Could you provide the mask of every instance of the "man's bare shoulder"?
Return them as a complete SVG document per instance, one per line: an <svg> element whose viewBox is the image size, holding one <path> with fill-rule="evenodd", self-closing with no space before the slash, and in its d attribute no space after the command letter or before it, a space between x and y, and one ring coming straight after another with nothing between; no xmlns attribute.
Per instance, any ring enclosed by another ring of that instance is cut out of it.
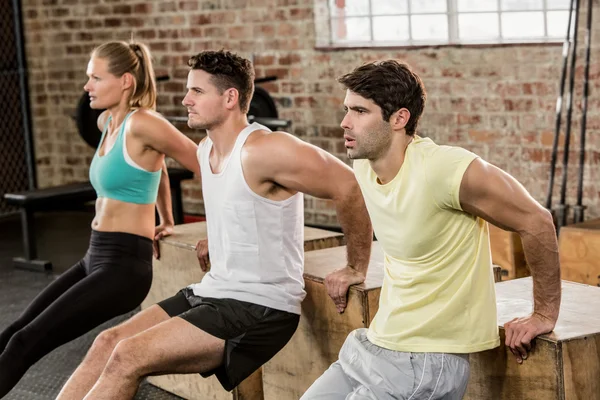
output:
<svg viewBox="0 0 600 400"><path fill-rule="evenodd" d="M244 146L244 150L249 153L260 153L264 156L266 151L285 151L291 149L301 141L289 133L281 131L276 131L272 132L265 130L258 130L251 133Z"/></svg>
<svg viewBox="0 0 600 400"><path fill-rule="evenodd" d="M269 131L260 129L252 132L246 141L246 146L255 147L278 145L286 142L292 140L296 139L294 136L286 132L280 131Z"/></svg>
<svg viewBox="0 0 600 400"><path fill-rule="evenodd" d="M298 144L302 143L301 140L286 132L280 131L271 132L266 130L259 130L250 134L243 148L243 152L246 162L250 162L254 165L258 164L272 167L280 164L286 160L291 161L290 158L295 154Z"/></svg>

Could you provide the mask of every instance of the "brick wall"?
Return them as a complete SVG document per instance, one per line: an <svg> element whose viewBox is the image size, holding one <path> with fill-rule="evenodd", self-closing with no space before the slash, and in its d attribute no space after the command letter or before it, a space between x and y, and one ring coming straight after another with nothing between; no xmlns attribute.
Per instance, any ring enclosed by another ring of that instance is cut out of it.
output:
<svg viewBox="0 0 600 400"><path fill-rule="evenodd" d="M72 116L82 90L89 53L93 47L106 40L127 40L133 31L134 37L151 45L158 74L170 74L171 81L159 84L159 110L167 115L183 115L182 99L187 71L186 62L190 54L206 49L230 49L254 60L257 76L277 75L279 80L262 85L275 97L281 117L293 120L294 134L346 160L339 125L343 115L341 108L344 93L335 82L336 77L365 61L393 57L400 58L411 64L424 80L429 98L420 128L421 134L432 138L439 143L464 146L517 177L537 200L543 202L546 195L554 121L554 112L561 61L561 45L378 49L316 50L317 32L321 32L321 21L324 0L225 0L169 1L60 0L24 0L23 4L38 175L41 187L86 179L93 151L79 138ZM600 47L600 27L593 30L584 199L589 208L587 217L600 217L600 95L600 61L596 56ZM575 100L572 149L569 173L568 203L574 203L581 97ZM329 202L306 198L306 223L336 224L334 213ZM185 185L185 207L187 212L201 212L200 190L196 183ZM580 64L576 76L582 77L583 68ZM580 78L576 93L582 93ZM595 9L597 16L600 8L596 0ZM562 170L560 166L557 170L558 182ZM584 39L580 31L580 49Z"/></svg>

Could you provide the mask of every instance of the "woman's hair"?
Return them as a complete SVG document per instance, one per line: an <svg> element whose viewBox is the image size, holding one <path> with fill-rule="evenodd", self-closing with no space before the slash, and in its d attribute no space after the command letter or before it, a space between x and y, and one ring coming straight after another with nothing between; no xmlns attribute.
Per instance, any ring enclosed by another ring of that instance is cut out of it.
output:
<svg viewBox="0 0 600 400"><path fill-rule="evenodd" d="M108 71L113 75L120 77L126 73L130 73L134 77L133 90L129 102L131 107L141 107L155 110L156 106L157 93L155 75L149 50L147 46L143 44L134 42L129 43L122 41L106 42L94 49L91 56L108 60Z"/></svg>

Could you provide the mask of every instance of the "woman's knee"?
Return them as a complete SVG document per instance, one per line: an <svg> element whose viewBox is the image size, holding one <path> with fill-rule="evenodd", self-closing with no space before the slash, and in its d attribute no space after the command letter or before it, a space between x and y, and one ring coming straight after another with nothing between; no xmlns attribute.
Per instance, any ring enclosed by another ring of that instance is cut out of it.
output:
<svg viewBox="0 0 600 400"><path fill-rule="evenodd" d="M16 351L21 353L25 351L26 345L31 341L32 337L26 329L24 329L14 333L11 337L7 344L6 349L8 351Z"/></svg>
<svg viewBox="0 0 600 400"><path fill-rule="evenodd" d="M14 333L11 338L7 342L1 357L2 362L9 362L6 360L13 360L8 363L16 362L18 360L19 363L28 364L35 362L39 358L36 353L39 353L39 345L38 341L43 339L39 335L35 335L31 330L23 329Z"/></svg>

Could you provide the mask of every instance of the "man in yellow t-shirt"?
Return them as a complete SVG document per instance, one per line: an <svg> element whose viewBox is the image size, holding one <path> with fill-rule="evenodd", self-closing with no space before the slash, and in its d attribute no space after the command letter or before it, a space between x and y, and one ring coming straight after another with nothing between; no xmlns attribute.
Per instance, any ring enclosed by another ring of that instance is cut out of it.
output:
<svg viewBox="0 0 600 400"><path fill-rule="evenodd" d="M461 399L465 392L469 374L468 354L493 348L499 345L495 296L487 221L520 234L534 281L534 313L506 324L506 341L520 364L526 358L532 339L553 329L557 320L561 294L557 239L550 213L538 204L513 177L463 148L437 145L430 139L417 136L416 128L425 105L426 93L420 78L405 64L392 60L365 64L339 79L347 90L344 104L347 113L341 124L349 158L354 160L354 170L372 221L375 234L385 253L384 278L378 311L368 330L360 329L350 334L340 352L339 359L311 386L301 399Z"/></svg>

